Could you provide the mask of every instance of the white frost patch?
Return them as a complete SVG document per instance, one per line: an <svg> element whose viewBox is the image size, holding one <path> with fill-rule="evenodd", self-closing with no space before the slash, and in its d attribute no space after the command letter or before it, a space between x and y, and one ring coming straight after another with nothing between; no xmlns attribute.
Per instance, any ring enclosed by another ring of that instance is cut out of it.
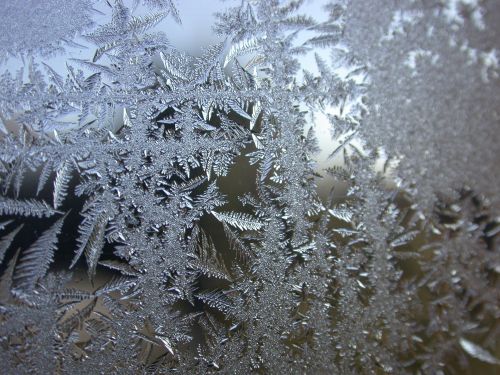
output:
<svg viewBox="0 0 500 375"><path fill-rule="evenodd" d="M476 49L469 46L467 41L460 46L460 51L466 54L468 61L466 62L470 65L476 64L480 64L481 75L481 79L485 82L489 82L491 78L495 79L499 77L498 68L499 70L499 63L497 51L495 48L487 52Z"/></svg>
<svg viewBox="0 0 500 375"><path fill-rule="evenodd" d="M421 18L423 17L422 11L398 10L394 12L393 17L389 25L387 33L382 37L380 41L389 41L394 39L398 35L405 35L405 27L413 25Z"/></svg>
<svg viewBox="0 0 500 375"><path fill-rule="evenodd" d="M436 64L440 56L436 54L429 50L419 49L409 51L407 59L404 61L404 65L413 70L412 75L417 75L417 59L428 58L433 65Z"/></svg>
<svg viewBox="0 0 500 375"><path fill-rule="evenodd" d="M458 25L463 26L465 22L464 12L465 10L469 14L473 24L477 29L484 30L485 26L483 16L483 9L479 4L479 0L442 0L444 8L443 10L443 14L447 22L454 25Z"/></svg>
<svg viewBox="0 0 500 375"><path fill-rule="evenodd" d="M495 79L499 77L498 71L499 65L497 54L497 49L493 49L488 52L480 52L479 58L482 65L481 72L481 76L484 82L488 82L490 76Z"/></svg>

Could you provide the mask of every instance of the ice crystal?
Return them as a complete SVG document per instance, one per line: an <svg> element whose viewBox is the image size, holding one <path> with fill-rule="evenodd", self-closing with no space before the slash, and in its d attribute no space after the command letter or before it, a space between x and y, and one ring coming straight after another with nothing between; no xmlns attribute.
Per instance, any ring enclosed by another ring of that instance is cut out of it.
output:
<svg viewBox="0 0 500 375"><path fill-rule="evenodd" d="M40 52L47 54L53 54L55 48L60 48L64 42L70 43L76 34L89 28L93 24L92 17L94 0L53 0L41 2L33 0L25 1L7 1L2 4L2 22L0 26L0 60L8 56L27 55Z"/></svg>
<svg viewBox="0 0 500 375"><path fill-rule="evenodd" d="M498 54L498 27L497 22L499 9L494 1L431 1L424 3L404 1L396 7L386 7L383 1L364 6L364 2L354 1L347 20L346 35L355 54L371 64L370 76L372 85L367 95L371 104L361 131L376 146L382 146L392 156L400 160L399 172L405 183L418 185L419 204L427 210L431 209L437 193L458 189L465 184L489 195L494 204L498 207L498 195L495 187L499 182L495 173L498 158L494 150L498 141Z"/></svg>
<svg viewBox="0 0 500 375"><path fill-rule="evenodd" d="M24 56L24 70L5 70L0 83L0 346L0 359L7 373L216 373L301 374L494 372L498 369L499 289L500 256L497 241L500 226L494 169L496 79L495 52L480 39L489 31L494 4L472 1L403 2L397 7L363 1L333 1L320 5L302 1L245 1L217 8L214 41L195 53L169 42L169 28L181 27L183 14L171 0L113 1L104 3L103 20L90 27L91 3L83 1L60 7L66 18L54 23L55 34L40 33L30 46L18 42L34 28L29 26L3 50ZM67 57L64 70L52 66L42 57L76 32L84 32L79 38L92 46L85 58ZM53 1L39 6L48 23L57 10ZM458 94L464 90L482 90L469 95ZM19 16L9 9L12 23Z"/></svg>

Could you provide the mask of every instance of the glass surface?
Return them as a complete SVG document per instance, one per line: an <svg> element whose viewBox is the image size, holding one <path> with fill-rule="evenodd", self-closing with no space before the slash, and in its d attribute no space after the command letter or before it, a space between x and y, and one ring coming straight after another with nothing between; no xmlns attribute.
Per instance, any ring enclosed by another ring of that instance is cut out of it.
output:
<svg viewBox="0 0 500 375"><path fill-rule="evenodd" d="M0 217L0 362L6 374L213 374L497 374L500 369L500 302L499 195L500 89L499 78L500 4L495 0L237 0L229 1L119 0L6 0L0 9Z"/></svg>

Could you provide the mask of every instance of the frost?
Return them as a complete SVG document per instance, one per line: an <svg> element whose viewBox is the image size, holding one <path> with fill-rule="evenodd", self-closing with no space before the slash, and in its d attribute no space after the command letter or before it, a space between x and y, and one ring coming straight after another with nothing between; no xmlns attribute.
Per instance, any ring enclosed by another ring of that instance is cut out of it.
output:
<svg viewBox="0 0 500 375"><path fill-rule="evenodd" d="M467 353L473 357L478 359L484 362L492 364L500 364L500 360L499 360L494 357L487 351L473 343L463 338L459 340L461 346Z"/></svg>
<svg viewBox="0 0 500 375"><path fill-rule="evenodd" d="M195 50L176 45L170 37L183 31L184 5L169 0L113 1L102 3L74 3L86 9L60 7L67 19L54 21L56 1L37 6L56 32L36 35L38 45L20 46L13 37L4 53L23 56L22 70L7 68L0 81L0 345L0 359L7 373L224 373L291 374L455 373L477 371L477 359L491 374L497 370L500 254L496 158L497 59L489 10L496 14L499 8L486 2L459 1L401 2L394 6L382 1L246 1L205 5L215 12L214 40ZM89 50L79 55L59 55L61 65L46 59L46 52L57 53L71 41L84 41ZM44 25L27 25L20 38Z"/></svg>
<svg viewBox="0 0 500 375"><path fill-rule="evenodd" d="M497 92L498 74L496 66L496 42L486 41L488 33L496 34L498 30L494 21L499 11L494 1L430 1L424 5L406 0L396 7L386 7L381 1L363 9L360 2L353 2L348 13L345 35L359 58L370 63L370 86L366 95L371 104L359 134L375 147L382 146L389 156L398 160L399 165L397 174L418 194L418 203L429 212L435 200L435 194L447 194L466 185L485 193L498 205L497 195L492 187L499 184L493 171L498 161L493 151L498 140L496 109L499 105ZM361 33L368 25L381 25L370 29L373 33ZM485 27L477 27L478 14Z"/></svg>
<svg viewBox="0 0 500 375"><path fill-rule="evenodd" d="M427 58L430 59L432 64L436 64L439 58L439 56L437 55L433 55L432 51L419 49L418 50L414 50L409 52L406 61L403 63L408 67L413 70L412 75L416 75L417 65L417 59Z"/></svg>
<svg viewBox="0 0 500 375"><path fill-rule="evenodd" d="M447 0L443 2L444 8L442 12L447 22L451 24L464 25L465 21L464 13L469 14L474 26L479 29L484 29L485 27L483 16L484 11L480 4L479 0Z"/></svg>
<svg viewBox="0 0 500 375"><path fill-rule="evenodd" d="M421 11L411 10L398 10L393 13L392 19L388 27L387 33L381 39L381 41L389 41L395 38L396 35L405 35L405 29L409 26L413 25L417 22L419 18L423 17L423 13Z"/></svg>
<svg viewBox="0 0 500 375"><path fill-rule="evenodd" d="M93 24L92 15L95 11L93 7L94 0L52 0L42 3L37 0L19 1L6 1L2 7L2 22L0 28L0 44L1 48L0 59L4 59L9 55L28 55L40 51L46 54L54 54L54 48L60 48L62 44L71 42L75 34L86 30Z"/></svg>

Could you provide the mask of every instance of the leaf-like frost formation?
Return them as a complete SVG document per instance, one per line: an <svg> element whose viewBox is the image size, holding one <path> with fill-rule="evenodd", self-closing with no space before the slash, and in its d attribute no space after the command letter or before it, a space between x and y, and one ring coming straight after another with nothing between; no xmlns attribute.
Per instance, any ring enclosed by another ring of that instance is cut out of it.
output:
<svg viewBox="0 0 500 375"><path fill-rule="evenodd" d="M48 229L27 249L23 251L20 259L16 266L14 274L14 287L16 291L20 291L24 293L30 293L35 287L37 282L45 276L54 258L54 253L57 249L57 245L58 237L60 233L66 216L64 216L59 219Z"/></svg>

